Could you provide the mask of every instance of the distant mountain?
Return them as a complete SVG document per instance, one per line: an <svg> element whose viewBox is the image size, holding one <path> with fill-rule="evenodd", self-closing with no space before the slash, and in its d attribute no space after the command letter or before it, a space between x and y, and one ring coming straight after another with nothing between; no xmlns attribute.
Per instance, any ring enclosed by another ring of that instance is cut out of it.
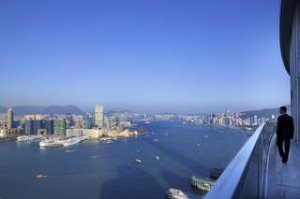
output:
<svg viewBox="0 0 300 199"><path fill-rule="evenodd" d="M264 117L268 118L273 115L275 115L275 116L279 114L279 106L278 108L274 108L264 109L259 110L247 111L241 112L242 115L241 116L242 118L253 117L255 115L257 115L259 117ZM287 105L288 112L290 112L290 105Z"/></svg>
<svg viewBox="0 0 300 199"><path fill-rule="evenodd" d="M73 105L63 106L58 106L54 105L56 106L19 106L13 107L14 114L16 115L35 114L69 114L67 113L79 115L80 114L84 114L84 112L77 107ZM0 107L0 112L5 113L6 113L7 109L8 108Z"/></svg>

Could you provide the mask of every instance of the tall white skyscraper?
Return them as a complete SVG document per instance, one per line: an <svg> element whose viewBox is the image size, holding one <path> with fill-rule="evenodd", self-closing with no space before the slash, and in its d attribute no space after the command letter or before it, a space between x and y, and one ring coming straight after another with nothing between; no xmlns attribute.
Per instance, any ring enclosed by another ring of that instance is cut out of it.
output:
<svg viewBox="0 0 300 199"><path fill-rule="evenodd" d="M10 107L10 109L8 109L7 114L7 128L9 129L13 128L13 111Z"/></svg>
<svg viewBox="0 0 300 199"><path fill-rule="evenodd" d="M103 128L104 119L103 114L103 106L101 105L96 105L95 108L95 123L98 128Z"/></svg>

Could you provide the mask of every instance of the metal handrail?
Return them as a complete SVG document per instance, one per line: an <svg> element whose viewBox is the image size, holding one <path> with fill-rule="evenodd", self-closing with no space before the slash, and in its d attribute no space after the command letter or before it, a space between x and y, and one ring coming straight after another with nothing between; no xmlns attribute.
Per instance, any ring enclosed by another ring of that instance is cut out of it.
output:
<svg viewBox="0 0 300 199"><path fill-rule="evenodd" d="M266 146L268 152L270 141L275 132L275 128L269 129L265 129L271 126L274 127L274 121L268 121L268 122L261 124L256 130L253 134L244 145L226 168L213 187L207 194L204 199L229 198L238 198L239 194L238 192L241 191L241 187L240 187L243 182L245 176L247 172L250 160L254 152L256 145L260 142L262 135L266 131L268 139L267 138L268 142ZM263 171L265 173L265 167ZM264 155L267 156L267 154Z"/></svg>

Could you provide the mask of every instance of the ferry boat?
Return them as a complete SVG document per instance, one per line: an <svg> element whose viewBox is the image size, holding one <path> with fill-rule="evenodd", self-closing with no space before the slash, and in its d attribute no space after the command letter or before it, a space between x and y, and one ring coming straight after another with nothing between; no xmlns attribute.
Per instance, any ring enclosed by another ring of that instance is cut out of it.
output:
<svg viewBox="0 0 300 199"><path fill-rule="evenodd" d="M210 191L214 184L215 184L216 180L211 179L209 178L205 178L194 176L192 178L192 186L193 186L199 189L207 192Z"/></svg>
<svg viewBox="0 0 300 199"><path fill-rule="evenodd" d="M63 145L62 143L58 143L58 142L52 139L46 139L42 141L39 143L40 148L41 147L47 147L51 148L58 147L62 147Z"/></svg>
<svg viewBox="0 0 300 199"><path fill-rule="evenodd" d="M165 199L189 199L189 197L184 193L180 190L172 188L170 188L165 194Z"/></svg>

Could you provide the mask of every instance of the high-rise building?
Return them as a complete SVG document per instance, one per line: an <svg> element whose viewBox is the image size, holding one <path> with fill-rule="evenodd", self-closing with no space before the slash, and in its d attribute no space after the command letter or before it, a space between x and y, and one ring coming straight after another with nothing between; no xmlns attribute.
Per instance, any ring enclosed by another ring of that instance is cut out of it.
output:
<svg viewBox="0 0 300 199"><path fill-rule="evenodd" d="M25 120L25 133L29 135L36 135L38 131L38 129L43 129L45 128L44 123L44 121L42 120Z"/></svg>
<svg viewBox="0 0 300 199"><path fill-rule="evenodd" d="M31 131L33 127L32 128L33 123L32 125L32 120L25 120L25 134L29 135L32 134Z"/></svg>
<svg viewBox="0 0 300 199"><path fill-rule="evenodd" d="M54 134L54 121L52 120L44 120L43 123L43 128L47 130L47 134L49 135L50 134Z"/></svg>
<svg viewBox="0 0 300 199"><path fill-rule="evenodd" d="M96 105L95 108L95 125L99 128L103 128L103 106L101 105Z"/></svg>
<svg viewBox="0 0 300 199"><path fill-rule="evenodd" d="M66 120L64 119L60 120L55 120L54 125L54 134L57 136L65 136L66 132Z"/></svg>
<svg viewBox="0 0 300 199"><path fill-rule="evenodd" d="M83 129L91 129L93 124L93 120L91 116L89 115L85 115L83 119Z"/></svg>
<svg viewBox="0 0 300 199"><path fill-rule="evenodd" d="M66 116L66 128L71 128L74 124L74 118L73 117L69 112Z"/></svg>
<svg viewBox="0 0 300 199"><path fill-rule="evenodd" d="M38 129L44 128L43 127L43 125L42 120L32 120L33 124L33 129L31 130L33 130L32 134L36 135L38 131Z"/></svg>
<svg viewBox="0 0 300 199"><path fill-rule="evenodd" d="M10 107L7 112L7 128L9 129L13 128L13 111Z"/></svg>

